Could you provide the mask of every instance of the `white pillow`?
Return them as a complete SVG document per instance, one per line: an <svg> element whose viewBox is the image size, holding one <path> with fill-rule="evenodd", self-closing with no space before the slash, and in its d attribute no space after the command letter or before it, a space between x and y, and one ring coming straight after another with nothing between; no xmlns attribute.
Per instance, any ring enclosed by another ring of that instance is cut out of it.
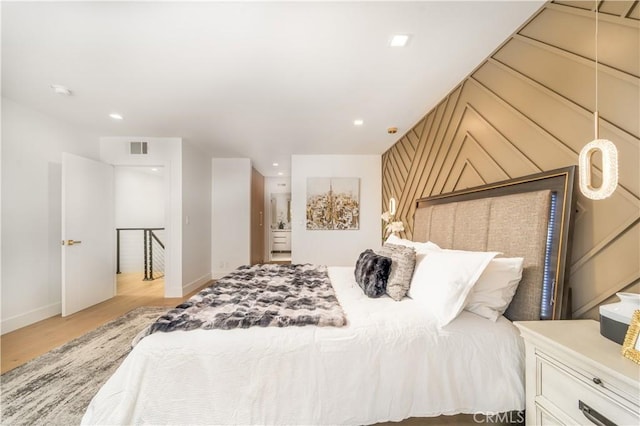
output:
<svg viewBox="0 0 640 426"><path fill-rule="evenodd" d="M513 298L522 277L524 258L495 258L489 263L470 292L464 309L491 320L495 322L499 316L503 315Z"/></svg>
<svg viewBox="0 0 640 426"><path fill-rule="evenodd" d="M439 246L432 242L428 242L422 243L400 238L393 234L392 234L386 239L385 243L415 248L416 254L424 254L428 253L432 251L437 251L441 250Z"/></svg>
<svg viewBox="0 0 640 426"><path fill-rule="evenodd" d="M415 268L408 295L425 308L436 317L438 327L443 327L457 317L464 307L469 292L491 260L499 253L495 252L471 252L448 250L441 250L417 255Z"/></svg>

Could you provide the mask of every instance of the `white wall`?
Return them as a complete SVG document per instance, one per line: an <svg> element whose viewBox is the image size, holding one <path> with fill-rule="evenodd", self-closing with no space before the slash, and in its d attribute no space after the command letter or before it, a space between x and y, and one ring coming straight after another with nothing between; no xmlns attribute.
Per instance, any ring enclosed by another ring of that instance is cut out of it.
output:
<svg viewBox="0 0 640 426"><path fill-rule="evenodd" d="M115 202L115 228L164 228L165 203L164 167L155 167L155 172L149 167L137 167L122 166L114 168ZM120 272L142 272L144 268L144 252L143 231L139 230L133 231L120 231ZM164 242L164 232L157 230L156 234Z"/></svg>
<svg viewBox="0 0 640 426"><path fill-rule="evenodd" d="M252 168L250 160L246 158L213 158L212 163L213 170L212 179L212 213L211 262L213 278L218 278L244 264L250 264L250 202L251 172Z"/></svg>
<svg viewBox="0 0 640 426"><path fill-rule="evenodd" d="M265 199L268 200L270 199L269 195L277 193L291 193L291 179L283 177L265 177Z"/></svg>
<svg viewBox="0 0 640 426"><path fill-rule="evenodd" d="M165 194L169 195L165 199L165 235L166 239L165 250L165 297L179 297L183 296L182 248L182 138L122 137L101 137L100 142L100 157L102 161L118 166L163 166L165 174ZM148 141L148 155L133 155L129 153L129 141Z"/></svg>
<svg viewBox="0 0 640 426"><path fill-rule="evenodd" d="M62 122L20 105L6 98L2 98L2 268L1 304L2 334L60 313L61 305L61 153L67 152L93 159L99 159L99 147L97 135Z"/></svg>
<svg viewBox="0 0 640 426"><path fill-rule="evenodd" d="M205 155L189 143L183 140L182 165L182 211L183 215L182 228L182 234L183 286L185 294L196 289L211 279L211 229L212 205L211 201L212 175L212 165L210 157Z"/></svg>
<svg viewBox="0 0 640 426"><path fill-rule="evenodd" d="M293 155L292 160L292 175L291 179L292 201L292 263L310 263L340 266L354 266L358 255L367 248L373 248L381 246L381 223L380 216L381 194L381 155ZM360 229L345 231L334 230L328 231L306 231L306 185L308 177L360 177Z"/></svg>
<svg viewBox="0 0 640 426"><path fill-rule="evenodd" d="M114 167L115 193L115 223L117 228L132 227L160 228L164 226L165 206L164 168L158 167L155 173L147 167Z"/></svg>

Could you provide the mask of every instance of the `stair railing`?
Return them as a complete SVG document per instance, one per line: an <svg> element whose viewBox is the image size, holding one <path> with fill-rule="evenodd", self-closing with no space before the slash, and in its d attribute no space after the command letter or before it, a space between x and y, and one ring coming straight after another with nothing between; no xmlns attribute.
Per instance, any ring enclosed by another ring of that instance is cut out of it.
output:
<svg viewBox="0 0 640 426"><path fill-rule="evenodd" d="M144 281L149 281L164 276L164 260L165 246L155 231L163 230L166 228L116 228L116 273L120 275L121 241L121 231L143 231L143 245ZM154 276L154 272L161 275Z"/></svg>

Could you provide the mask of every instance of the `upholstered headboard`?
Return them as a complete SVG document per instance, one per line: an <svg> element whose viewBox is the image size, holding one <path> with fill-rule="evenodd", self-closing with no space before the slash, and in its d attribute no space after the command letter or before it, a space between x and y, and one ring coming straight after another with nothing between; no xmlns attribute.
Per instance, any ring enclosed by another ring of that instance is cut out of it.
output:
<svg viewBox="0 0 640 426"><path fill-rule="evenodd" d="M571 241L575 166L565 168L418 200L414 220L413 237L415 241L432 241L442 248L481 251L500 251L506 257L524 257L523 277L514 298L505 315L510 320L564 319L570 317L569 296L569 287L565 282Z"/></svg>

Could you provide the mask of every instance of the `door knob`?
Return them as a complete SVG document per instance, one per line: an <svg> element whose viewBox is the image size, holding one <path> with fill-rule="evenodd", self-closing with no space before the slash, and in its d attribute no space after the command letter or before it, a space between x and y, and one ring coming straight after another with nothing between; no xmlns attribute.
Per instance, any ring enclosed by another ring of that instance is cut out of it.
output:
<svg viewBox="0 0 640 426"><path fill-rule="evenodd" d="M82 243L82 241L69 239L69 240L64 241L63 239L62 244L63 245L69 245L69 246Z"/></svg>

